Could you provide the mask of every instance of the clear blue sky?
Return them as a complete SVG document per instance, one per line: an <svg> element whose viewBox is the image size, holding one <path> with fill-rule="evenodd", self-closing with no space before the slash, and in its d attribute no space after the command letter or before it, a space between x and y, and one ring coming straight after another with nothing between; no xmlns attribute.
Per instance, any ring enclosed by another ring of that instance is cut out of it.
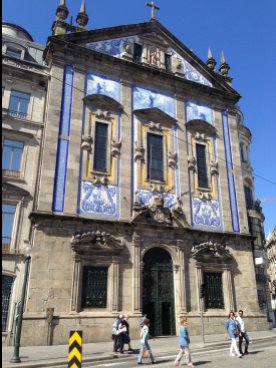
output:
<svg viewBox="0 0 276 368"><path fill-rule="evenodd" d="M253 138L251 149L251 160L255 176L255 198L276 198L276 114L274 110L276 106L276 33L275 29L276 9L276 0L270 0L257 1L245 0L156 0L156 4L162 9L156 12L158 20L200 58L206 62L208 47L211 47L212 53L219 63L222 49L231 68L229 73L233 78L232 86L243 96L239 104L245 116L245 125L251 130ZM27 30L33 37L36 42L44 44L50 31L59 0L2 0L3 20L18 24ZM146 0L86 0L86 8L90 19L87 28L92 29L147 21L150 17L150 8L145 5ZM262 202L263 211L266 218L265 225L265 232L272 230L276 223L276 202ZM66 0L67 5L74 22L82 0Z"/></svg>

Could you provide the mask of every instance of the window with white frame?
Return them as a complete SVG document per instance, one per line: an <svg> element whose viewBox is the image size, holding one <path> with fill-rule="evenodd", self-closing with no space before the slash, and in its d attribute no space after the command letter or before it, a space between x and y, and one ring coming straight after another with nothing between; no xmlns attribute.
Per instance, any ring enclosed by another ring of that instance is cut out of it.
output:
<svg viewBox="0 0 276 368"><path fill-rule="evenodd" d="M25 119L27 118L29 102L30 102L30 94L14 90L12 90L11 93L9 107L9 114L12 116L19 117L17 118Z"/></svg>
<svg viewBox="0 0 276 368"><path fill-rule="evenodd" d="M8 319L10 308L10 304L12 289L13 284L14 280L14 277L6 275L2 275L2 332L3 332L7 331L8 323Z"/></svg>
<svg viewBox="0 0 276 368"><path fill-rule="evenodd" d="M20 175L22 158L24 147L24 142L10 139L6 138L3 139L2 152L2 172L4 172L4 175L9 175L14 174L13 176L19 177Z"/></svg>
<svg viewBox="0 0 276 368"><path fill-rule="evenodd" d="M2 203L2 252L9 252L10 246L11 244L14 221L16 209L16 204Z"/></svg>

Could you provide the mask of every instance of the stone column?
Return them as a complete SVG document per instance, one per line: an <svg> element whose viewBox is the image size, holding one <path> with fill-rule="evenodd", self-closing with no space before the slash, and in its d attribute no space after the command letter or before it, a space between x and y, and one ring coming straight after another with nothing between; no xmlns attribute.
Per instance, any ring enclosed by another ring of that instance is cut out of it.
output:
<svg viewBox="0 0 276 368"><path fill-rule="evenodd" d="M223 281L224 291L225 305L225 309L229 311L235 309L234 304L233 290L232 283L231 270L228 268L226 268L223 274Z"/></svg>
<svg viewBox="0 0 276 368"><path fill-rule="evenodd" d="M180 314L182 314L187 312L186 293L186 287L185 268L185 260L184 253L183 249L179 248L179 264L178 273L179 271L178 282L179 285L178 290L180 291L178 301L179 299L179 310Z"/></svg>
<svg viewBox="0 0 276 368"><path fill-rule="evenodd" d="M136 233L134 233L133 236L133 265L132 286L133 291L132 298L132 307L133 313L141 313L141 296L142 298L141 291L141 242L142 238Z"/></svg>
<svg viewBox="0 0 276 368"><path fill-rule="evenodd" d="M200 314L201 310L201 304L199 292L200 290L200 285L203 284L203 278L202 269L201 265L197 264L196 265L196 276L197 294L197 299L198 311Z"/></svg>
<svg viewBox="0 0 276 368"><path fill-rule="evenodd" d="M119 261L118 257L113 257L112 266L111 278L112 282L111 283L111 287L112 287L110 295L111 299L111 303L112 312L118 312L119 308Z"/></svg>
<svg viewBox="0 0 276 368"><path fill-rule="evenodd" d="M80 290L80 277L81 265L81 261L80 257L76 254L74 255L73 264L73 269L72 288L71 307L71 311L74 312L79 312L79 304L80 296L79 298Z"/></svg>

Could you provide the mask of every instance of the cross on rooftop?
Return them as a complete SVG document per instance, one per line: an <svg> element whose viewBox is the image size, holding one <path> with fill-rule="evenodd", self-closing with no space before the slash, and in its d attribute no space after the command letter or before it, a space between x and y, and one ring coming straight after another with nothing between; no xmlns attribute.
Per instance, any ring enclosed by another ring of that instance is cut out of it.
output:
<svg viewBox="0 0 276 368"><path fill-rule="evenodd" d="M158 10L160 10L160 7L156 6L154 2L153 1L150 3L146 3L147 6L151 7L151 19L155 19L155 9Z"/></svg>

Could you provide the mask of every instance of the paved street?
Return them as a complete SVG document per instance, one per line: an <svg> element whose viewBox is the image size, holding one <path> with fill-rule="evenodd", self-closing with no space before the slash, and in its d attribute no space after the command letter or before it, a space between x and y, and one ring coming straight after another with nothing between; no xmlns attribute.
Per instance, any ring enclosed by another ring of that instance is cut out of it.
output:
<svg viewBox="0 0 276 368"><path fill-rule="evenodd" d="M240 368L272 368L275 366L276 356L276 350L275 341L269 340L271 341L258 341L251 344L251 354L241 358L233 357L229 357L229 347L225 348L219 348L212 351L208 351L202 352L197 349L192 353L193 362L195 367L210 368L233 368L233 366L237 366ZM119 355L118 361L110 360L110 361L90 363L85 363L81 366L84 368L103 368L107 367L116 368L131 368L138 367L137 362L137 353L135 352L132 357L122 359ZM155 367L166 368L174 367L174 360L176 355L165 355L161 356L158 354ZM144 359L143 366L152 366L149 359ZM187 367L185 357L182 358L182 367ZM57 368L61 368L61 365L54 367Z"/></svg>

